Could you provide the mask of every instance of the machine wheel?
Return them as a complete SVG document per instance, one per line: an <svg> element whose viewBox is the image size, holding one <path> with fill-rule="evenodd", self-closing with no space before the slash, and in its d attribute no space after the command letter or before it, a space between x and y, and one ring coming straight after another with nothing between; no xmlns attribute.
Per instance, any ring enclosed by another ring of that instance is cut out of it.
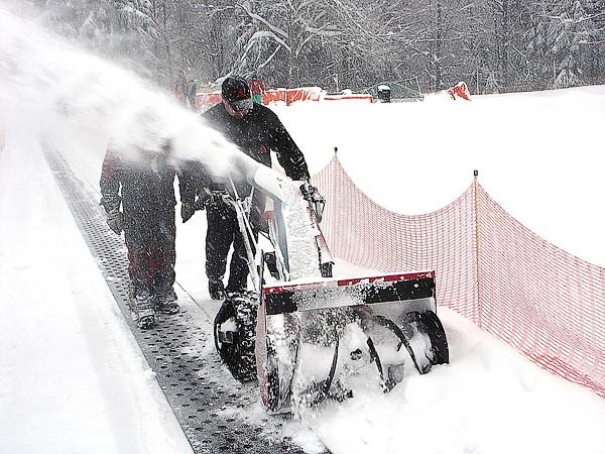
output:
<svg viewBox="0 0 605 454"><path fill-rule="evenodd" d="M255 338L256 317L258 304L258 296L251 291L243 295L230 295L223 303L214 321L214 336L216 349L222 361L227 367L235 379L241 382L249 382L256 379Z"/></svg>

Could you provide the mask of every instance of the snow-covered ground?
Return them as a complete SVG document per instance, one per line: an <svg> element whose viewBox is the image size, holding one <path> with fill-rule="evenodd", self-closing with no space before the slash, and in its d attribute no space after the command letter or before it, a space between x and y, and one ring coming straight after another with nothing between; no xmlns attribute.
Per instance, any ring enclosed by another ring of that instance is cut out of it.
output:
<svg viewBox="0 0 605 454"><path fill-rule="evenodd" d="M189 452L190 448L149 367L146 363L77 227L35 140L13 142L15 129L8 132L6 147L0 153L0 364L0 453L143 453Z"/></svg>
<svg viewBox="0 0 605 454"><path fill-rule="evenodd" d="M40 150L40 140L52 138L76 173L96 191L102 160L114 123L94 123L90 112L75 112L63 123L52 108L57 97L77 107L81 84L91 71L114 81L111 67L69 50L70 80L60 80L60 94L52 86L18 85L19 92L0 91L0 123L7 136L0 160L0 453L142 453L191 452L185 439L76 226ZM605 266L604 207L598 198L604 191L600 123L605 113L605 86L551 92L475 97L471 102L451 101L447 96L431 95L422 103L382 104L348 101L273 106L306 155L312 172L316 172L331 159L335 146L347 171L362 190L383 206L405 214L430 212L454 200L471 182L473 169L480 170L480 181L493 198L521 222L557 246L601 266ZM410 375L388 395L368 392L338 406L330 402L287 430L307 425L336 454L396 453L501 454L605 453L605 400L580 387L542 371L507 346L485 334L452 311L439 310L451 345L451 365L437 367L427 376ZM205 218L197 213L189 223L177 225L177 281L197 300L208 301L203 273ZM23 55L0 39L0 55L13 58L18 67L40 72L52 66L51 74L28 74L26 80L60 77L63 58L53 59L54 44L47 40L38 41L39 52ZM116 91L96 91L93 83L86 106L107 105L123 113ZM316 439L302 430L297 440L311 452L317 449ZM137 107L165 102L141 89ZM8 75L5 57L0 63L0 87L7 87ZM16 21L0 14L0 33ZM355 266L339 263L335 272L350 274ZM246 410L253 419L260 412L259 404Z"/></svg>

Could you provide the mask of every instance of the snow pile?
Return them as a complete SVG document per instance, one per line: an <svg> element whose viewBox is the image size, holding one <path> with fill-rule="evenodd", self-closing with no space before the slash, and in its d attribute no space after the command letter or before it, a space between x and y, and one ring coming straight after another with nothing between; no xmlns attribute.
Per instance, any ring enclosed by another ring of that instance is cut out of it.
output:
<svg viewBox="0 0 605 454"><path fill-rule="evenodd" d="M169 452L188 453L192 452L151 370L147 364L81 235L33 136L24 124L22 130L11 129L5 149L0 152L0 331L2 354L0 366L0 451L15 454L39 452L77 454L160 454Z"/></svg>
<svg viewBox="0 0 605 454"><path fill-rule="evenodd" d="M451 454L566 454L574 452L602 454L605 438L600 428L605 420L605 402L588 391L541 370L511 349L483 333L470 323L451 311L442 309L440 314L450 341L452 360L451 365L437 366L426 376L406 368L406 378L388 394L368 391L342 403L329 402L316 411L306 413L303 419L334 453L359 454L399 454L403 452L418 454L446 453Z"/></svg>
<svg viewBox="0 0 605 454"><path fill-rule="evenodd" d="M327 103L299 102L288 107L276 106L276 111L307 158L313 174L329 163L337 146L339 159L347 173L361 190L376 203L395 212L410 215L423 214L439 210L460 196L473 183L473 170L479 170L479 181L494 200L524 225L548 241L583 259L605 267L605 204L601 202L605 189L605 180L602 176L605 158L597 132L602 129L602 119L605 114L605 85L555 91L483 96L474 96L471 102L453 102L447 94L426 97L423 103L356 103L354 107L337 102Z"/></svg>

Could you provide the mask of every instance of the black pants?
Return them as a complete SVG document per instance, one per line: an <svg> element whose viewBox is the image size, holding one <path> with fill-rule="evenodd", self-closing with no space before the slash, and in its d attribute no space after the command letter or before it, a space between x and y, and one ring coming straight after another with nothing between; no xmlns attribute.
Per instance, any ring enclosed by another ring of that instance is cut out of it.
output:
<svg viewBox="0 0 605 454"><path fill-rule="evenodd" d="M174 209L150 213L125 213L125 241L128 252L129 272L132 288L135 294L145 290L152 295L164 296L171 291L175 281L175 274L174 267L176 258L175 245L176 230L175 219L175 213Z"/></svg>
<svg viewBox="0 0 605 454"><path fill-rule="evenodd" d="M229 250L233 243L234 250L230 265L229 281L226 288L226 292L243 292L247 287L247 278L249 273L248 264L248 259L243 235L239 227L235 210L229 206L207 207L207 218L208 224L206 240L206 273L209 280L222 280L225 275ZM253 227L253 234L254 238L251 242L254 255L259 231Z"/></svg>

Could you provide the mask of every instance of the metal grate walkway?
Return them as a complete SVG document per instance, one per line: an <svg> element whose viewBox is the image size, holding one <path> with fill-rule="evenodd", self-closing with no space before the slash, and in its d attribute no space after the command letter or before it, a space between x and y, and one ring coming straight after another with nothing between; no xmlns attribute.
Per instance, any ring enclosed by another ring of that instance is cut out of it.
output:
<svg viewBox="0 0 605 454"><path fill-rule="evenodd" d="M56 151L46 150L46 158L76 221L143 353L196 454L249 454L281 453L303 454L304 450L294 444L291 439L280 434L284 419L267 416L258 421L247 419L247 410L257 401L257 391L255 385L239 385L221 365L215 350L211 323L207 314L191 300L189 304L182 301L181 312L173 316L160 316L158 326L152 330L140 331L130 319L130 314L127 307L128 281L126 249L122 239L111 232L104 222L104 215L98 203L96 194L85 184L78 180L63 158Z"/></svg>

